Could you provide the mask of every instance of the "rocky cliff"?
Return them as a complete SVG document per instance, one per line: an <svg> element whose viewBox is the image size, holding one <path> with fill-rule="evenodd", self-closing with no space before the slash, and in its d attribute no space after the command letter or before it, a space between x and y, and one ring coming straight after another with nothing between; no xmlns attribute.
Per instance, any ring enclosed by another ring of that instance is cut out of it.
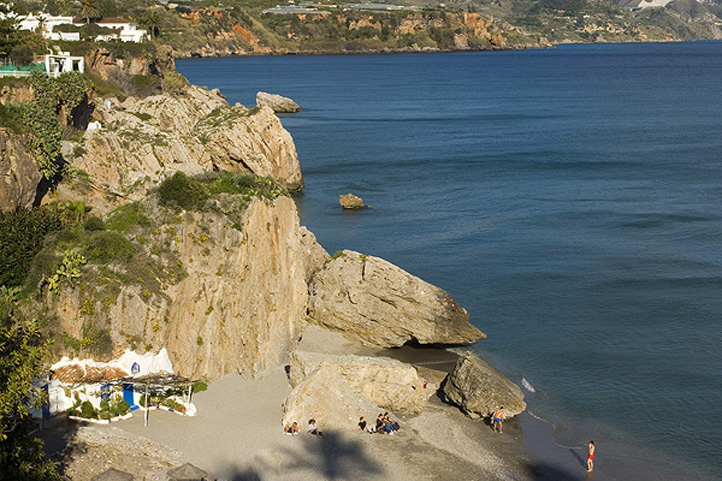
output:
<svg viewBox="0 0 722 481"><path fill-rule="evenodd" d="M54 320L51 327L57 340L57 355L63 354L109 358L127 348L156 351L166 346L176 371L191 378L214 379L228 372L239 372L247 376L259 376L280 365L298 337L304 322L308 294L307 280L321 267L327 256L312 234L299 225L294 202L284 195L273 201L261 198L245 201L242 196L222 195L211 202L211 208L201 211L175 211L160 205L156 196L152 196L123 208L106 217L106 230L69 233L49 246L41 257L54 254L66 258L72 249L84 253L86 262L78 263L77 282L60 282L57 288L41 283L45 315Z"/></svg>
<svg viewBox="0 0 722 481"><path fill-rule="evenodd" d="M147 190L164 178L177 171L194 174L215 170L244 171L274 178L291 191L302 189L304 184L293 140L270 108L248 109L238 104L230 107L219 92L190 86L182 95L159 94L142 98L130 97L121 102L114 99L96 106L94 117L99 122L86 132L79 146L66 145L66 157L72 166L85 172L94 184L102 187L102 196L110 193L123 199L118 202L140 199Z"/></svg>
<svg viewBox="0 0 722 481"><path fill-rule="evenodd" d="M0 212L11 212L21 209L28 209L32 206L36 196L37 187L42 178L39 166L25 138L21 135L15 134L7 129L0 127Z"/></svg>

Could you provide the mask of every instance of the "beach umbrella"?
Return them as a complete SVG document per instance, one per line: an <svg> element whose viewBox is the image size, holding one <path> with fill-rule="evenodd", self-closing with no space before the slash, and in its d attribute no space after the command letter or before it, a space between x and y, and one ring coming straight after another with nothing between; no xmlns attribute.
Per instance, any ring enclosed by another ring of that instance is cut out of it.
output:
<svg viewBox="0 0 722 481"><path fill-rule="evenodd" d="M134 477L132 474L122 471L116 469L111 467L107 470L99 474L92 477L90 481L133 481Z"/></svg>
<svg viewBox="0 0 722 481"><path fill-rule="evenodd" d="M189 463L187 463L179 467L171 469L167 472L169 481L205 481L208 475L206 472Z"/></svg>

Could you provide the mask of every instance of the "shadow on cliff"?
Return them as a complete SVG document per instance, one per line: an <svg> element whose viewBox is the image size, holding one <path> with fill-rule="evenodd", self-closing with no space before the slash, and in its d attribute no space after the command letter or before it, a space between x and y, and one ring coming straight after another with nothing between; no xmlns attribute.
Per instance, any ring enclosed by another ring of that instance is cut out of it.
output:
<svg viewBox="0 0 722 481"><path fill-rule="evenodd" d="M296 452L284 452L284 457L288 456L289 462L283 467L291 472L295 470L314 471L320 479L334 480L339 479L351 479L376 475L383 476L384 473L376 461L367 455L362 444L356 441L350 441L333 432L325 432L323 438L317 438L313 436L303 436L300 440L303 444L302 453Z"/></svg>

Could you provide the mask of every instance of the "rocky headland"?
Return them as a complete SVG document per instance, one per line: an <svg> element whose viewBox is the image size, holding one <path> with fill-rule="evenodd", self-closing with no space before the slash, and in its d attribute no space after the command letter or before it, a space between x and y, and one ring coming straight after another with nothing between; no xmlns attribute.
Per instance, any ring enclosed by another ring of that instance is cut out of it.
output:
<svg viewBox="0 0 722 481"><path fill-rule="evenodd" d="M139 72L160 76L159 89L144 95L111 95L89 90L77 118L84 118L78 136L61 141L65 174L49 190L40 189L42 177L27 136L0 129L0 204L6 213L40 204L77 212L76 222L48 234L30 264L23 287L28 293L21 309L29 317L44 319L43 333L56 341L51 350L54 360L64 356L109 360L129 349L142 353L166 349L176 372L189 378L213 381L229 374L248 379L263 379L287 367L290 386L277 424L314 417L327 429L353 430L359 415L387 411L406 416L419 416L441 395L471 417L485 417L502 404L510 418L525 409L521 390L470 352L462 356L451 374L392 359L378 349L431 345L438 347L468 345L486 336L469 322L468 312L446 292L377 257L346 250L331 257L300 222L294 201L288 194L305 186L293 140L270 107L229 106L220 92L176 83L171 88L162 86L177 75L167 57L163 62L122 62L96 50L87 58L91 76L122 85ZM303 337L336 336L334 343L309 344ZM337 352L330 347L341 342L354 346Z"/></svg>

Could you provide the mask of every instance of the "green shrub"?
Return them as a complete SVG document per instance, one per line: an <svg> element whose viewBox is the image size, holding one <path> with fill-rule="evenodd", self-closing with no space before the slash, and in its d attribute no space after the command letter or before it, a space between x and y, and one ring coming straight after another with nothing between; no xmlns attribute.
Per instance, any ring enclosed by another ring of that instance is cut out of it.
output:
<svg viewBox="0 0 722 481"><path fill-rule="evenodd" d="M24 283L34 258L42 248L45 236L62 229L61 215L56 210L45 208L37 208L27 211L21 211L14 213L0 214L0 285L19 286Z"/></svg>
<svg viewBox="0 0 722 481"><path fill-rule="evenodd" d="M10 57L15 65L19 67L27 66L32 64L34 60L35 56L33 49L29 45L21 44L14 47L10 52Z"/></svg>
<svg viewBox="0 0 722 481"><path fill-rule="evenodd" d="M273 200L283 195L288 195L287 191L276 181L270 178L245 173L215 172L205 174L192 178L180 172L176 172L173 176L164 180L157 189L160 203L166 207L200 211L205 209L211 196L223 193L248 197L258 197Z"/></svg>
<svg viewBox="0 0 722 481"><path fill-rule="evenodd" d="M150 221L143 211L139 203L134 203L123 206L115 210L106 221L106 227L109 229L123 232L134 226L139 226L148 227L151 223Z"/></svg>
<svg viewBox="0 0 722 481"><path fill-rule="evenodd" d="M192 392L196 393L198 392L202 392L207 390L207 384L201 381L197 381L192 384Z"/></svg>
<svg viewBox="0 0 722 481"><path fill-rule="evenodd" d="M6 105L0 104L0 125L7 128L11 131L17 134L20 134L28 132L28 130L24 120L27 116L26 110L31 107L29 104L14 102L8 102Z"/></svg>
<svg viewBox="0 0 722 481"><path fill-rule="evenodd" d="M90 402L86 400L86 401L82 402L80 406L80 416L84 418L97 418L97 411Z"/></svg>
<svg viewBox="0 0 722 481"><path fill-rule="evenodd" d="M139 119L142 121L147 121L151 119L152 117L150 114L141 112L133 112L133 116L134 115Z"/></svg>
<svg viewBox="0 0 722 481"><path fill-rule="evenodd" d="M165 179L160 185L158 189L158 194L160 203L165 206L171 208L179 208L187 210L202 210L210 196L202 184L181 172L177 172L172 176Z"/></svg>
<svg viewBox="0 0 722 481"><path fill-rule="evenodd" d="M116 232L108 231L96 232L90 239L84 250L85 255L90 262L100 264L107 264L115 260L129 261L135 253L136 249L132 243L123 235Z"/></svg>
<svg viewBox="0 0 722 481"><path fill-rule="evenodd" d="M122 416L130 412L130 406L125 400L121 399L110 405L110 411L113 417Z"/></svg>
<svg viewBox="0 0 722 481"><path fill-rule="evenodd" d="M90 216L83 224L83 226L86 231L92 232L105 230L105 224L101 218L94 216Z"/></svg>

